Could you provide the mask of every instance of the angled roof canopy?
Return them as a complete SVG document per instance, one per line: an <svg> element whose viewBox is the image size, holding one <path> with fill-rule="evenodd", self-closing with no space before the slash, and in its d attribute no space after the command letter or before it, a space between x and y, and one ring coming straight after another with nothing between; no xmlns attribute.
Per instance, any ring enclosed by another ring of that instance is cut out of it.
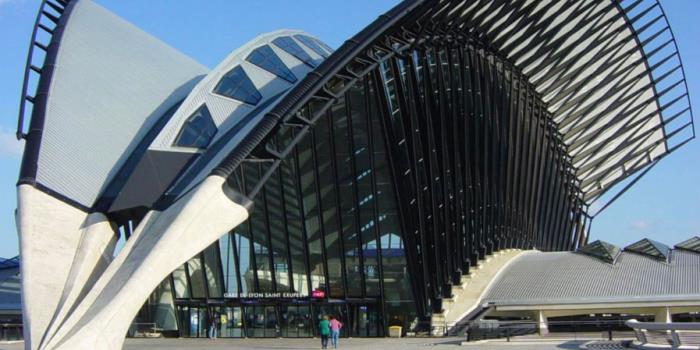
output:
<svg viewBox="0 0 700 350"><path fill-rule="evenodd" d="M632 252L648 256L659 259L667 260L670 254L671 249L666 245L662 243L646 238L643 239L628 246L623 249L626 251Z"/></svg>
<svg viewBox="0 0 700 350"><path fill-rule="evenodd" d="M700 253L700 237L696 236L689 239L675 245L676 250L677 249L681 249L695 252Z"/></svg>
<svg viewBox="0 0 700 350"><path fill-rule="evenodd" d="M583 247L579 248L578 252L601 260L608 263L613 264L621 252L620 248L612 244L599 240L597 240Z"/></svg>
<svg viewBox="0 0 700 350"><path fill-rule="evenodd" d="M656 0L589 1L569 2L549 0L536 1L452 0L427 1L405 0L349 40L316 69L316 74L308 76L267 114L263 123L249 135L249 141L259 143L272 138L280 125L290 120L302 105L311 99L328 100L329 83L342 81L344 86L349 86L393 55L409 54L413 50L435 41L470 41L488 48L508 61L528 77L540 98L548 105L547 109L562 139L576 176L581 199L590 205L617 185L624 186L609 201L614 200L663 157L694 138L692 114L680 58L662 8ZM218 168L224 175L249 156L250 146L234 150Z"/></svg>

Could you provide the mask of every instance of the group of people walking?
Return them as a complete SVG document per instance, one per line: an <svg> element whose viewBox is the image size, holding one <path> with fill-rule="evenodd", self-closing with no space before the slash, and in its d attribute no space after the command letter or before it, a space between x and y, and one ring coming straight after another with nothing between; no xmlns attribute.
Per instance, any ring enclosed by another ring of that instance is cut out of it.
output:
<svg viewBox="0 0 700 350"><path fill-rule="evenodd" d="M332 347L337 348L339 335L343 325L334 315L324 315L319 322L319 333L321 340L322 349L327 349L329 338L330 338ZM214 313L211 315L208 330L208 338L216 340L219 326L226 323L225 316L226 315Z"/></svg>
<svg viewBox="0 0 700 350"><path fill-rule="evenodd" d="M325 314L319 323L319 332L321 340L322 349L327 349L329 337L334 348L337 348L340 330L344 325L332 315L330 317Z"/></svg>

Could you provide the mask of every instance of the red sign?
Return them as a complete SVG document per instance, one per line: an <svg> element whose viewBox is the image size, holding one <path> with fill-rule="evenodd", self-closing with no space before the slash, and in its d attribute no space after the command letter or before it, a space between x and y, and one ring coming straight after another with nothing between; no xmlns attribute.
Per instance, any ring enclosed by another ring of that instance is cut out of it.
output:
<svg viewBox="0 0 700 350"><path fill-rule="evenodd" d="M325 293L323 290L319 289L316 289L312 291L312 298L323 298L325 297Z"/></svg>

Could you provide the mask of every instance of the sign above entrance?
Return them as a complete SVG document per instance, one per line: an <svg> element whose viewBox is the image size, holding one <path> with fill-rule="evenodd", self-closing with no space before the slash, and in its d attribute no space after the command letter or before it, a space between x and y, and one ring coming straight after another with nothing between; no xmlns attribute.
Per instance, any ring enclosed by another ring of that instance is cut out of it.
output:
<svg viewBox="0 0 700 350"><path fill-rule="evenodd" d="M294 299L306 297L300 293L296 292L251 292L249 293L224 293L224 298L238 298L261 299Z"/></svg>

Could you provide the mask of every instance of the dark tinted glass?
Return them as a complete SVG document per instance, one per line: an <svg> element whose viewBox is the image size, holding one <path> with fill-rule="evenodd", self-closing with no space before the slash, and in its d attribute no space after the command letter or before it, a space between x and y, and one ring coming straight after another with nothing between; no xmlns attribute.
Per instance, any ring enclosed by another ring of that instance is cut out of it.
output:
<svg viewBox="0 0 700 350"><path fill-rule="evenodd" d="M241 66L236 66L222 77L222 78L214 89L214 93L228 97L250 104L255 105L263 98Z"/></svg>
<svg viewBox="0 0 700 350"><path fill-rule="evenodd" d="M294 35L294 38L298 40L303 44L313 50L314 52L323 57L326 58L328 57L328 52L323 49L319 44L317 41L310 37L305 35Z"/></svg>
<svg viewBox="0 0 700 350"><path fill-rule="evenodd" d="M656 241L645 238L624 248L625 250L641 254L660 259L667 259L670 252L670 248L664 244Z"/></svg>
<svg viewBox="0 0 700 350"><path fill-rule="evenodd" d="M290 37L279 37L275 39L274 38L273 43L288 53L292 55L306 64L313 68L314 68L318 65L318 61L311 58L309 54L305 51Z"/></svg>
<svg viewBox="0 0 700 350"><path fill-rule="evenodd" d="M696 252L700 252L700 237L696 236L678 244L674 247L678 248L688 250Z"/></svg>
<svg viewBox="0 0 700 350"><path fill-rule="evenodd" d="M249 62L292 83L296 82L298 80L295 76L267 44L252 51L246 59Z"/></svg>
<svg viewBox="0 0 700 350"><path fill-rule="evenodd" d="M175 146L185 147L206 148L215 134L217 129L206 105L202 105L199 109L192 114L185 123L175 141Z"/></svg>
<svg viewBox="0 0 700 350"><path fill-rule="evenodd" d="M609 243L603 241L597 240L583 247L579 248L578 252L594 257L609 263L614 263L614 262L621 251L619 248Z"/></svg>

